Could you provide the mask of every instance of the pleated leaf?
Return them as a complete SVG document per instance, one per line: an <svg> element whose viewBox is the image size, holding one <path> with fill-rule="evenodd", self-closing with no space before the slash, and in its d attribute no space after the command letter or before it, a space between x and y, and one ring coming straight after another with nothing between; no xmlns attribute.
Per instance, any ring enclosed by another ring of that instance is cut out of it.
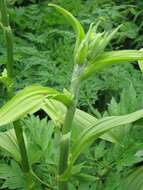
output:
<svg viewBox="0 0 143 190"><path fill-rule="evenodd" d="M14 121L23 117L28 114L33 113L41 108L44 103L44 100L48 98L51 98L56 99L68 106L71 102L70 98L69 98L65 95L51 88L38 86L30 86L32 87L28 87L18 93L1 108L0 109L0 126L10 123Z"/></svg>
<svg viewBox="0 0 143 190"><path fill-rule="evenodd" d="M84 72L82 76L81 75L81 79L85 79L87 78L96 71L100 69L102 69L107 66L117 63L128 62L134 61L143 60L143 53L142 51L134 50L123 50L119 51L114 51L102 53L95 61L95 62L88 66L87 67Z"/></svg>
<svg viewBox="0 0 143 190"><path fill-rule="evenodd" d="M138 62L139 66L142 73L143 73L143 60L139 61ZM140 50L143 54L143 49L141 49Z"/></svg>
<svg viewBox="0 0 143 190"><path fill-rule="evenodd" d="M141 71L143 74L143 61L139 61L138 63Z"/></svg>
<svg viewBox="0 0 143 190"><path fill-rule="evenodd" d="M138 110L140 111L133 112L133 113L122 116L113 116L105 118L100 119L92 126L87 128L82 132L80 134L77 139L76 139L72 148L70 156L69 165L65 173L63 174L62 179L65 179L70 175L71 169L74 163L80 154L95 140L100 136L110 130L118 126L124 125L130 123L131 123L143 117L143 110Z"/></svg>
<svg viewBox="0 0 143 190"><path fill-rule="evenodd" d="M143 177L143 166L142 166L140 167L139 167L135 169L133 169L131 173L127 176L121 185L120 189L131 190L142 190L143 188L143 179L142 181Z"/></svg>
<svg viewBox="0 0 143 190"><path fill-rule="evenodd" d="M19 149L16 138L15 133L13 129L10 129L12 130L8 130L7 132L1 132L0 135L0 149L1 147L4 151L8 152L9 156L10 156L16 160L16 161L20 162L21 159Z"/></svg>
<svg viewBox="0 0 143 190"><path fill-rule="evenodd" d="M59 102L55 100L46 100L46 102L42 107L42 108L50 117L55 123L56 125L60 125L63 124L64 120L64 118L66 111L66 107L62 104ZM73 120L72 129L73 131L76 130L80 132L89 127L94 125L98 120L93 116L79 109L76 109L75 115ZM113 143L121 144L120 140L118 138L115 134L110 131L108 133L104 134L99 138L101 138L105 140L109 141Z"/></svg>

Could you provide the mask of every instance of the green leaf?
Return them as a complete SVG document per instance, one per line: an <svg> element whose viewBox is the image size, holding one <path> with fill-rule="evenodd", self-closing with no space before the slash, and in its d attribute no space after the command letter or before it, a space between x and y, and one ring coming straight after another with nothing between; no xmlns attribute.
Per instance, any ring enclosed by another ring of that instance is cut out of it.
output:
<svg viewBox="0 0 143 190"><path fill-rule="evenodd" d="M75 134L74 136L74 130L78 134L85 129L95 124L98 120L93 116L79 109L76 109L76 110L72 126L72 135L75 140L76 136ZM56 125L60 125L63 124L64 120L64 118L66 111L66 107L62 104L59 102L55 100L46 100L46 102L42 107L42 108L50 117L55 123ZM99 137L105 140L109 141L113 143L116 143L121 144L120 140L116 137L116 134L112 134L112 132L109 132Z"/></svg>
<svg viewBox="0 0 143 190"><path fill-rule="evenodd" d="M127 21L123 23L122 32L121 30L122 35L131 39L134 40L138 37L139 33L138 35L139 30L139 26L134 22L130 21Z"/></svg>
<svg viewBox="0 0 143 190"><path fill-rule="evenodd" d="M124 178L126 179L124 179L122 184L121 185L120 189L124 189L123 188L127 190L133 190L131 189L136 190L142 190L143 188L143 179L142 181L143 175L143 168L142 166L138 168L132 170L127 177Z"/></svg>
<svg viewBox="0 0 143 190"><path fill-rule="evenodd" d="M79 64L83 64L87 58L88 50L89 42L91 34L92 36L93 24L91 24L87 33L81 42L76 52L75 53L75 63Z"/></svg>
<svg viewBox="0 0 143 190"><path fill-rule="evenodd" d="M79 46L81 42L85 35L84 29L83 28L79 21L69 12L63 8L55 4L50 3L49 6L56 8L56 10L64 16L71 25L73 28L76 34L76 40L75 53L76 53Z"/></svg>
<svg viewBox="0 0 143 190"><path fill-rule="evenodd" d="M139 60L141 61L138 61L139 66L142 73L143 73L143 60ZM143 52L143 49L140 49L141 52Z"/></svg>
<svg viewBox="0 0 143 190"><path fill-rule="evenodd" d="M143 61L141 60L142 61L138 61L139 66L142 73L143 73Z"/></svg>
<svg viewBox="0 0 143 190"><path fill-rule="evenodd" d="M94 64L95 61L97 56L100 56L104 51L107 46L117 32L121 26L120 24L117 28L116 28L111 32L96 33L94 34L93 32L93 38L92 36L93 40L92 38L91 43L89 50L90 54L89 52L89 60L90 64ZM98 23L97 24L98 26Z"/></svg>
<svg viewBox="0 0 143 190"><path fill-rule="evenodd" d="M4 179L5 180L3 184L0 189L6 189L4 188L13 189L19 189L17 188L23 189L25 185L25 180L23 179L25 179L23 174L21 170L19 165L14 161L11 161L11 165L6 164L2 163L0 165L0 179Z"/></svg>
<svg viewBox="0 0 143 190"><path fill-rule="evenodd" d="M24 119L24 127L25 141L27 145L27 148L28 156L30 164L32 164L38 162L43 155L47 154L47 152L50 152L50 146L53 140L52 134L54 133L54 125L52 121L47 122L47 117L43 119L39 120L41 119L32 115L26 119ZM49 153L48 156L49 158Z"/></svg>
<svg viewBox="0 0 143 190"><path fill-rule="evenodd" d="M28 87L23 90L22 90L4 105L0 110L0 126L10 123L14 121L23 117L28 114L33 113L41 108L44 103L45 100L49 98L49 99L51 98L56 99L67 105L71 103L71 100L65 95L51 88L38 86L30 86L32 87Z"/></svg>
<svg viewBox="0 0 143 190"><path fill-rule="evenodd" d="M133 112L133 113L122 116L113 116L105 118L99 119L94 125L87 128L81 133L75 141L73 147L72 147L70 156L69 165L67 169L63 175L62 174L62 179L67 179L70 174L72 166L78 157L84 150L87 147L96 139L103 134L112 129L118 126L120 126L126 124L131 123L143 117L143 110L138 110L140 111Z"/></svg>
<svg viewBox="0 0 143 190"><path fill-rule="evenodd" d="M8 152L9 156L10 156L16 160L16 161L20 162L21 160L21 158L18 145L17 142L17 141L14 130L12 129L10 130L9 130L6 132L1 132L0 135L0 149L1 147L4 151Z"/></svg>
<svg viewBox="0 0 143 190"><path fill-rule="evenodd" d="M128 62L134 61L143 60L143 52L136 50L123 50L119 51L114 51L102 53L99 57L98 56L94 63L92 63L92 65L87 66L87 67L84 72L82 76L81 75L81 80L88 78L88 77L96 71L102 69L107 66L117 63Z"/></svg>
<svg viewBox="0 0 143 190"><path fill-rule="evenodd" d="M7 75L7 71L5 68L3 72L2 71L2 76L0 76L0 82L4 84L7 89L9 90L13 84L12 78L11 80Z"/></svg>

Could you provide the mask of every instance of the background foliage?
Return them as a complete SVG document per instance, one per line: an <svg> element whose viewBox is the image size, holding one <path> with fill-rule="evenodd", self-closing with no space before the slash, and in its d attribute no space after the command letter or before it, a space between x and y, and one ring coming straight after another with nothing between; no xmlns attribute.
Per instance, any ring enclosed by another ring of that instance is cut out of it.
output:
<svg viewBox="0 0 143 190"><path fill-rule="evenodd" d="M81 22L87 30L90 23L101 20L99 30L109 30L123 24L108 48L113 49L136 49L142 48L143 37L142 33L143 27L143 1L125 0L76 0L76 4L74 0L7 0L8 4L8 10L10 17L10 21L14 34L15 50L15 89L17 90L29 85L37 83L46 86L51 86L60 89L68 87L70 77L73 66L72 58L73 50L73 45L75 40L73 32L63 18L59 16L56 12L48 8L48 2L57 3L70 11L79 18ZM125 129L129 132L123 131L119 136L124 146L110 144L105 141L99 140L95 143L80 157L79 161L87 160L82 166L77 167L77 175L70 183L70 190L78 188L82 190L86 189L95 190L121 190L120 183L130 170L142 164L143 158L143 154L140 152L143 148L143 137L142 120L132 126L130 131L127 125ZM102 72L98 72L84 83L81 88L79 107L99 117L110 115L120 115L134 111L143 107L143 76L138 67L137 63L123 63L108 68ZM56 167L56 158L52 159L54 154L57 150L53 143L52 130L52 125L48 123L51 127L47 133L44 126L48 119L42 120L34 116L24 121L25 129L25 133L27 137L29 151L34 158L33 167L40 177L49 183L54 184L54 178ZM2 159L0 165L0 178L6 182L1 181L2 187L0 188L18 189L23 187L24 181L19 181L19 176L22 176L19 166L14 162L9 159L5 161L4 159L6 155L2 153ZM3 71L6 60L4 41L3 39L2 30L0 30L0 70ZM41 139L48 138L42 135L49 135L50 142L47 144L49 157L43 156L47 152L47 148L40 145L45 142L40 142ZM43 129L44 133L41 130L41 137L36 137L39 125ZM11 172L8 177L5 172L11 168ZM1 98L4 93L4 90L1 86ZM13 179L18 183L12 184ZM36 187L42 188L38 183ZM31 124L31 129L26 126ZM38 151L38 154L33 154Z"/></svg>
<svg viewBox="0 0 143 190"><path fill-rule="evenodd" d="M73 65L72 58L74 35L71 29L63 18L59 16L56 12L48 8L48 3L51 2L57 3L66 8L79 18L87 29L91 22L95 23L101 19L99 30L110 30L116 27L120 24L124 24L123 25L113 41L111 43L109 49L120 49L124 48L129 49L138 49L142 47L142 19L143 15L142 11L143 5L142 1L138 1L138 3L134 3L134 1L125 1L122 3L119 1L109 1L107 0L103 1L87 0L89 1L78 0L75 2L70 0L62 1L64 0L52 1L32 1L8 0L11 25L15 36L15 63L16 89L18 89L33 83L41 83L39 84L54 86L60 90L64 86L67 88ZM138 67L136 63L130 64L125 63L107 69L107 70L96 74L86 82L82 87L80 99L80 106L85 109L89 108L88 103L89 102L97 107L101 110L100 105L102 98L102 106L104 111L107 102L109 102L112 96L118 96L119 92L131 83L132 83L138 93L142 93L142 87L141 83L142 77L141 73L138 71ZM4 51L1 42L0 53L3 55ZM1 56L0 62L5 63L5 57ZM2 34L1 36L1 40L2 42Z"/></svg>

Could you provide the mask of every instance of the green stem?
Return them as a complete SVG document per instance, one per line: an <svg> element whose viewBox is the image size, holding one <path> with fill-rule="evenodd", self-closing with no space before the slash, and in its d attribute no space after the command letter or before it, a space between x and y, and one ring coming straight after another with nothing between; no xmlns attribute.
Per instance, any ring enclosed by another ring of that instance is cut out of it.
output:
<svg viewBox="0 0 143 190"><path fill-rule="evenodd" d="M71 128L75 112L78 99L79 89L80 86L79 77L82 71L83 67L84 66L79 65L75 65L75 67L73 73L72 79L70 87L70 91L73 96L73 102L68 109L66 114L65 119L62 130L61 140L60 145L60 151L59 166L59 170L58 172L59 176L65 171L68 165L69 152L70 144L70 136ZM68 190L68 185L67 181L65 182L59 181L59 190Z"/></svg>
<svg viewBox="0 0 143 190"><path fill-rule="evenodd" d="M2 25L4 30L6 43L7 53L7 67L6 65L7 69L8 77L11 79L13 79L13 64L14 60L13 55L13 40L12 31L9 23L9 19L7 11L6 2L5 0L0 0L0 5L1 17Z"/></svg>
<svg viewBox="0 0 143 190"><path fill-rule="evenodd" d="M13 81L13 66L14 60L13 41L13 37L11 28L9 22L9 17L7 11L6 1L4 0L0 0L0 5L1 17L2 27L4 31L6 43L7 55L7 62L6 66L7 70L7 77ZM15 121L14 124L14 128L18 143L20 149L21 159L21 163L22 169L26 177L28 186L28 190L32 190L33 188L33 177L31 173L31 170L29 162L25 144L23 135L23 131L19 121ZM13 85L10 85L8 89L8 94L9 98L13 96Z"/></svg>
<svg viewBox="0 0 143 190"><path fill-rule="evenodd" d="M19 121L16 121L12 124L14 124L15 131L18 143L20 149L21 157L21 162L22 168L25 173L29 172L30 168L29 164L28 159L26 148L23 136L23 133L21 125Z"/></svg>
<svg viewBox="0 0 143 190"><path fill-rule="evenodd" d="M33 190L34 186L33 179L33 177L30 166L28 159L27 151L26 148L23 135L23 132L20 121L15 121L14 123L14 127L18 143L20 149L21 159L21 163L22 169L26 177L27 181L27 186L28 190Z"/></svg>

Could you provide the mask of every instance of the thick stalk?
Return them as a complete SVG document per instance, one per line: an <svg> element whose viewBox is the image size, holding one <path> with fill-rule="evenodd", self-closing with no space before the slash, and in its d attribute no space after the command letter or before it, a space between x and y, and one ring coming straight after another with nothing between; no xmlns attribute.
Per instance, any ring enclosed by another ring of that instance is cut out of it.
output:
<svg viewBox="0 0 143 190"><path fill-rule="evenodd" d="M15 127L15 131L18 143L20 149L21 157L22 168L25 173L29 173L27 172L31 169L30 168L28 160L26 148L23 136L23 133L20 122L18 121L16 121L13 123Z"/></svg>
<svg viewBox="0 0 143 190"><path fill-rule="evenodd" d="M27 186L28 190L33 190L34 186L33 179L30 166L28 159L27 151L26 148L23 135L23 131L21 125L19 121L16 121L12 124L14 124L14 127L18 143L20 150L21 157L21 161L22 169L26 177L27 181Z"/></svg>
<svg viewBox="0 0 143 190"><path fill-rule="evenodd" d="M9 23L9 19L7 11L6 2L5 0L0 0L0 4L1 18L2 26L4 31L6 43L7 53L7 64L6 64L8 76L9 78L13 79L13 64L14 60L13 55L13 40L12 31Z"/></svg>
<svg viewBox="0 0 143 190"><path fill-rule="evenodd" d="M73 73L72 79L70 87L70 92L73 96L73 102L68 109L66 114L65 119L62 130L61 140L60 145L60 150L59 167L59 176L65 171L68 165L69 150L70 146L70 133L73 120L75 112L78 99L79 89L80 85L78 80L80 75L82 71L83 66L79 65L75 65L75 67ZM67 181L65 182L63 182L59 180L59 190L68 190L68 185Z"/></svg>
<svg viewBox="0 0 143 190"><path fill-rule="evenodd" d="M0 0L0 4L1 18L2 26L4 31L6 44L7 54L7 62L6 66L7 70L7 75L13 82L13 66L14 60L13 43L13 37L11 28L9 22L9 17L7 11L6 1L4 0ZM20 149L21 159L21 163L22 169L27 179L28 189L28 190L32 190L33 188L33 181L31 172L30 167L29 160L28 162L28 157L24 140L23 136L23 132L22 128L19 123L19 121L15 121L17 122L14 122L14 128L18 143ZM9 98L13 96L13 86L14 85L10 86L8 90L8 94Z"/></svg>

